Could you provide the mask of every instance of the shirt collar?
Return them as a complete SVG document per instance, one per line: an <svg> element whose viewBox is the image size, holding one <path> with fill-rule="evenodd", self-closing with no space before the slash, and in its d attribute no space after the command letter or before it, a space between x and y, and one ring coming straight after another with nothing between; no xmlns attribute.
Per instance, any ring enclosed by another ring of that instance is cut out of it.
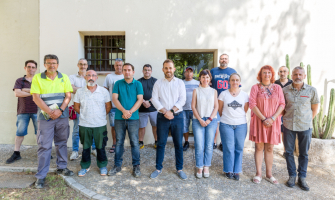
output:
<svg viewBox="0 0 335 200"><path fill-rule="evenodd" d="M26 75L24 75L22 79L24 81L26 81L26 77L25 79Z"/></svg>
<svg viewBox="0 0 335 200"><path fill-rule="evenodd" d="M41 73L41 77L42 79L46 79L47 78L46 74L47 70L45 70L45 71ZM58 70L57 73L58 78L62 78L63 77L62 72L61 74Z"/></svg>
<svg viewBox="0 0 335 200"><path fill-rule="evenodd" d="M93 93L97 92L101 92L99 91L101 90L99 85L97 83L97 87L96 89ZM87 83L85 86L85 91L87 91L91 92L87 87Z"/></svg>
<svg viewBox="0 0 335 200"><path fill-rule="evenodd" d="M176 81L177 80L175 76L170 80L172 81ZM162 79L169 82L164 76L164 79Z"/></svg>
<svg viewBox="0 0 335 200"><path fill-rule="evenodd" d="M131 84L135 82L135 79L133 78L132 82L128 83L124 80L126 79L123 79L124 82L128 84Z"/></svg>
<svg viewBox="0 0 335 200"><path fill-rule="evenodd" d="M294 89L293 84L293 83L289 85L289 89L293 90ZM306 84L304 82L303 85L301 89L306 89ZM292 82L293 82L293 81L292 80Z"/></svg>

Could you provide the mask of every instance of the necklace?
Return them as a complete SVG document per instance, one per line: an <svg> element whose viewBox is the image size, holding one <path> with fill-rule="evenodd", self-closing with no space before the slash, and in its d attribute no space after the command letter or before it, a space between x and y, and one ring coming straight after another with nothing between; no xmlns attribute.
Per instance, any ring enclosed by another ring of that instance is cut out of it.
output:
<svg viewBox="0 0 335 200"><path fill-rule="evenodd" d="M262 85L265 86L270 86L271 84L271 83L267 85L266 85L261 82Z"/></svg>
<svg viewBox="0 0 335 200"><path fill-rule="evenodd" d="M228 91L234 96L238 94L239 94L240 90L236 91L238 92L233 92L229 89Z"/></svg>

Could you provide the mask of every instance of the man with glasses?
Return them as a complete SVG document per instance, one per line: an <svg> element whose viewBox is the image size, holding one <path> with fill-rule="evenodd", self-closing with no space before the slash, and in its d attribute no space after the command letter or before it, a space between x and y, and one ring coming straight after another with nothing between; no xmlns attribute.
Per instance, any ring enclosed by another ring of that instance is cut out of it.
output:
<svg viewBox="0 0 335 200"><path fill-rule="evenodd" d="M139 120L140 124L139 135L139 141L140 149L144 148L144 145L143 141L145 133L145 126L146 128L148 122L148 118L150 119L150 123L152 127L152 131L154 136L155 142L154 146L156 149L157 141L156 127L157 117L157 111L155 108L152 104L151 100L153 87L157 79L151 76L152 70L152 68L150 64L145 64L143 67L143 71L142 71L144 76L141 78L137 80L142 83L143 91L144 93L143 98L143 102L140 108L139 109Z"/></svg>
<svg viewBox="0 0 335 200"><path fill-rule="evenodd" d="M33 60L27 60L25 63L24 70L26 71L26 75L16 80L13 90L16 97L18 97L17 110L17 120L16 124L17 128L15 142L14 152L11 157L7 159L6 164L10 164L16 161L21 159L20 151L20 147L23 141L25 136L27 135L28 131L27 131L30 119L32 120L34 126L35 132L35 136L37 132L37 107L33 100L31 93L30 95L31 82L35 73L37 69L37 63Z"/></svg>
<svg viewBox="0 0 335 200"><path fill-rule="evenodd" d="M58 56L49 54L44 57L44 65L46 69L44 72L35 75L33 79L30 92L33 96L33 100L38 107L37 117L38 119L38 130L37 134L38 152L37 150L38 158L38 168L35 176L37 179L35 185L37 189L44 188L45 178L49 170L52 147L53 140L54 141L57 157L56 161L57 167L57 174L63 174L66 176L72 176L74 172L67 168L67 142L69 135L69 112L68 105L71 99L71 92L73 91L70 80L67 75L57 71L59 65Z"/></svg>
<svg viewBox="0 0 335 200"><path fill-rule="evenodd" d="M116 81L120 80L124 78L124 76L122 72L123 60L119 58L116 58L114 66L115 72L107 75L103 85L109 91L111 99L112 99L113 90L114 84L115 86ZM115 117L116 107L113 101L112 103L112 108L109 113L109 120L111 128L112 135L113 141L113 145L111 149L109 151L110 153L114 153L115 152L116 142L116 136L114 126Z"/></svg>
<svg viewBox="0 0 335 200"><path fill-rule="evenodd" d="M87 60L85 58L81 58L78 62L77 66L79 70L77 74L71 75L69 77L73 90L73 94L76 94L76 91L81 88L86 86L86 81L85 79L86 73L88 66ZM74 126L73 125L72 140L72 153L69 160L73 160L78 159L79 155L78 153L79 147L79 122L80 114L76 112L77 118L73 120ZM96 148L95 145L94 140L93 138L92 147L92 155L97 156Z"/></svg>

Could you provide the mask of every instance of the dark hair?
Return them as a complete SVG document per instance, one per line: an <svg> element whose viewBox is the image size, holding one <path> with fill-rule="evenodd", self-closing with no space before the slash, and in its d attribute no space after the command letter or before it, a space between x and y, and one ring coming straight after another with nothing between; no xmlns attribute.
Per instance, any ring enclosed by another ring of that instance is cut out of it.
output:
<svg viewBox="0 0 335 200"><path fill-rule="evenodd" d="M173 63L174 66L174 64L173 60L169 59L166 59L163 63L163 67L165 63Z"/></svg>
<svg viewBox="0 0 335 200"><path fill-rule="evenodd" d="M25 67L26 67L28 63L32 63L35 64L36 68L37 68L37 62L33 60L27 60L25 63Z"/></svg>
<svg viewBox="0 0 335 200"><path fill-rule="evenodd" d="M150 64L146 64L143 66L143 70L146 66L147 67L151 68L152 71L152 66Z"/></svg>
<svg viewBox="0 0 335 200"><path fill-rule="evenodd" d="M124 65L122 67L123 70L124 66L128 65L131 66L131 67L134 72L134 66L132 64L128 63L124 63Z"/></svg>
<svg viewBox="0 0 335 200"><path fill-rule="evenodd" d="M232 73L229 78L229 83L231 79L231 78L233 75L237 75L240 79L241 82L241 76L237 73Z"/></svg>
<svg viewBox="0 0 335 200"><path fill-rule="evenodd" d="M59 64L59 60L57 56L52 54L47 54L49 55L45 55L44 58L44 64L45 64L47 59L54 59L58 62L56 63Z"/></svg>
<svg viewBox="0 0 335 200"><path fill-rule="evenodd" d="M206 76L207 74L210 78L211 81L212 77L212 76L209 70L207 69L202 70L199 74L199 78L198 79L200 82L201 76ZM201 85L201 82L200 83Z"/></svg>

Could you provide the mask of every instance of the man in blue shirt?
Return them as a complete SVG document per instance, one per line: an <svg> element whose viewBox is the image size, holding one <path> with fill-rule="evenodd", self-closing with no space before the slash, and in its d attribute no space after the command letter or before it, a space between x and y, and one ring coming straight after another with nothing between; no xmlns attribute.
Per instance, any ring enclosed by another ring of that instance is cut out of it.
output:
<svg viewBox="0 0 335 200"><path fill-rule="evenodd" d="M236 73L236 71L232 68L228 67L229 61L229 56L226 54L221 54L219 62L220 66L215 68L211 69L212 80L211 81L211 87L217 90L218 95L219 97L220 93L228 89L229 89L230 85L229 84L229 78L232 73ZM218 127L215 135L213 148L216 149L217 147L216 143L218 134L219 134L219 125ZM222 150L222 141L219 146L219 149ZM220 116L218 112L218 119L220 119ZM220 120L218 120L218 123L220 123Z"/></svg>
<svg viewBox="0 0 335 200"><path fill-rule="evenodd" d="M108 175L115 175L116 173L121 171L122 162L122 158L124 150L124 142L126 134L126 130L128 130L128 135L130 140L132 156L133 172L133 177L139 177L141 173L140 170L140 159L138 131L139 129L139 114L138 110L143 102L143 91L142 84L138 81L133 78L134 72L134 66L128 62L123 65L122 71L125 78L116 82L113 88L112 100L115 105L117 109L115 113L115 126L116 138L115 161L114 166L108 173Z"/></svg>

